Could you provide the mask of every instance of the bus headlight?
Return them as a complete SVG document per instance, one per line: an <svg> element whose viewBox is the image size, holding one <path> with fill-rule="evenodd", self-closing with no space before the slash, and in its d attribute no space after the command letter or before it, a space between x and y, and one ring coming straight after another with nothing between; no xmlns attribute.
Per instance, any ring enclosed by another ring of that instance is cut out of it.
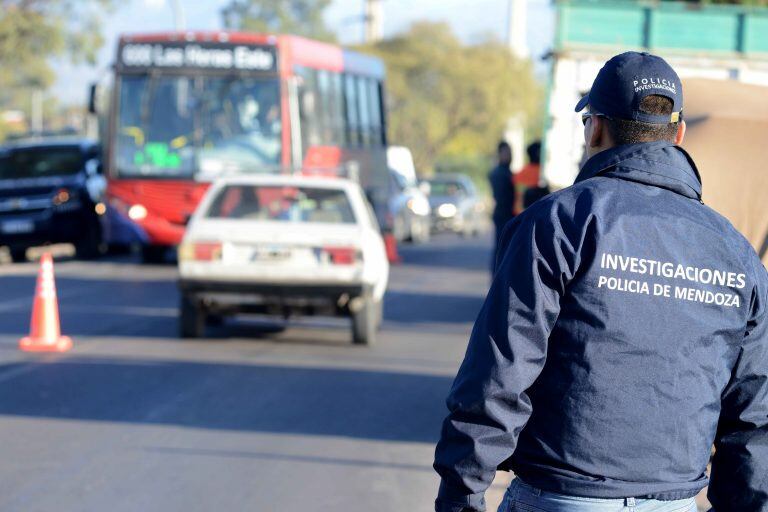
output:
<svg viewBox="0 0 768 512"><path fill-rule="evenodd" d="M146 207L140 204L135 204L128 209L128 214L129 218L135 221L144 220L142 219L146 218L148 213Z"/></svg>

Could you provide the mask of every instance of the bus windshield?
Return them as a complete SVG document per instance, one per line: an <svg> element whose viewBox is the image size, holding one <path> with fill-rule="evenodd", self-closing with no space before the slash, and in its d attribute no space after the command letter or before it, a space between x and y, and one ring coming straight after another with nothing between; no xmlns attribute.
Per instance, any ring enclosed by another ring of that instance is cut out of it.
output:
<svg viewBox="0 0 768 512"><path fill-rule="evenodd" d="M120 83L116 141L114 150L115 166L118 176L125 177L211 179L222 172L235 171L257 171L276 167L280 164L281 146L281 131L279 82L277 78L263 79L238 76L191 76L150 74L150 75L123 76Z"/></svg>

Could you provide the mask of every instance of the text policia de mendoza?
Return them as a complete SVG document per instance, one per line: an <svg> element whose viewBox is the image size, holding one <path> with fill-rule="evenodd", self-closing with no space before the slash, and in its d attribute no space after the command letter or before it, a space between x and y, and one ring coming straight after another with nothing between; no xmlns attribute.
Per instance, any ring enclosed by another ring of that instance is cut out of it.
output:
<svg viewBox="0 0 768 512"><path fill-rule="evenodd" d="M616 254L602 253L600 261L600 269L624 272L641 276L645 275L709 286L720 286L735 289L743 289L746 285L746 274L716 269L702 268L676 263ZM598 278L598 288L633 293L652 295L730 307L741 307L740 299L738 294L687 286L683 283L679 284L652 283L637 278L629 278L601 275Z"/></svg>

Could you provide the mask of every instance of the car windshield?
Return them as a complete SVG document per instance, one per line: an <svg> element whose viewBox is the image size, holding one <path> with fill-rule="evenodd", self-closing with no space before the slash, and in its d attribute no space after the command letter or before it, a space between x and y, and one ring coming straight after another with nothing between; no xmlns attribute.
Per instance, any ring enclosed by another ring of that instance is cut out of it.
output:
<svg viewBox="0 0 768 512"><path fill-rule="evenodd" d="M262 79L237 76L192 76L138 75L123 77L120 84L117 135L115 147L115 166L120 176L211 179L225 171L258 171L279 166L281 151L281 131L279 83L277 79Z"/></svg>
<svg viewBox="0 0 768 512"><path fill-rule="evenodd" d="M228 185L217 194L205 216L209 218L240 219L267 221L285 221L317 223L352 224L356 222L352 208L346 193L342 190L321 188L286 186Z"/></svg>
<svg viewBox="0 0 768 512"><path fill-rule="evenodd" d="M466 193L463 185L457 181L435 180L429 182L430 186L430 195L437 196L454 196Z"/></svg>
<svg viewBox="0 0 768 512"><path fill-rule="evenodd" d="M64 147L42 147L6 150L0 149L0 179L10 179L50 177L76 174L83 169L84 159L79 147Z"/></svg>

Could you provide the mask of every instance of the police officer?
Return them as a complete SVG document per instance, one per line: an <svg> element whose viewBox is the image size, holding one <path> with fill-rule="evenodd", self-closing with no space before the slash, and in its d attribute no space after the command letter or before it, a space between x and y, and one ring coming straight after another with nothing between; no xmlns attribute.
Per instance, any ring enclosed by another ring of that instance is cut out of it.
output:
<svg viewBox="0 0 768 512"><path fill-rule="evenodd" d="M512 159L512 153L510 145L505 141L500 141L497 147L498 164L491 170L488 176L495 204L492 217L495 227L495 240L494 251L492 255L491 269L492 273L495 269L496 255L503 228L513 217L513 213L515 201L515 192L512 172L510 167Z"/></svg>
<svg viewBox="0 0 768 512"><path fill-rule="evenodd" d="M443 425L434 465L442 479L436 505L437 511L484 510L484 494L497 469L514 470L516 477L504 498L500 511L535 510L571 512L696 511L693 497L709 483L705 471L715 443L708 497L717 512L768 512L768 277L754 250L731 224L703 203L701 179L692 158L679 146L685 134L682 85L676 73L663 59L646 53L628 52L609 59L597 76L590 92L575 107L582 111L588 158L572 186L536 202L506 227L497 274L473 329L465 358L448 397L449 414Z"/></svg>

